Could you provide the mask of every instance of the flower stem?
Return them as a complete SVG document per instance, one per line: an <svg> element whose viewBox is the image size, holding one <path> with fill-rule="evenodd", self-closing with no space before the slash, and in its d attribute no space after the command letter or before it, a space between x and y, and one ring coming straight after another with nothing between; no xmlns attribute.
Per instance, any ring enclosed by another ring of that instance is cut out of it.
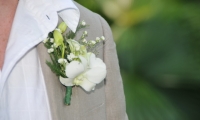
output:
<svg viewBox="0 0 200 120"><path fill-rule="evenodd" d="M66 90L65 99L64 98L65 105L69 106L71 101L72 90L72 86L66 86Z"/></svg>
<svg viewBox="0 0 200 120"><path fill-rule="evenodd" d="M62 58L64 58L65 46L63 42L62 45Z"/></svg>

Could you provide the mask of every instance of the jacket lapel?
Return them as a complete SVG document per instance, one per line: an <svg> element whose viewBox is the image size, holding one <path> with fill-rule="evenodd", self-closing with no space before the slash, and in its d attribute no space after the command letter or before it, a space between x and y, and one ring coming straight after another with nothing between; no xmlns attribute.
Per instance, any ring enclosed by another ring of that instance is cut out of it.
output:
<svg viewBox="0 0 200 120"><path fill-rule="evenodd" d="M88 93L79 87L74 87L73 90L71 104L70 106L64 106L65 87L60 83L58 79L55 75L46 64L45 62L50 60L49 54L46 51L48 50L44 47L43 43L40 43L37 47L42 68L45 81L46 85L47 92L49 100L51 113L53 120L106 120L105 105L105 93L104 82L103 82L96 87L95 91ZM77 4L76 4L81 12L81 16L80 20L85 20L90 26L87 30L89 34L90 35L86 38L91 40L96 38L98 36L102 36L103 34L102 27L98 17L92 18L91 20L91 15L95 15L81 6ZM98 57L99 57L103 59L103 47L98 48L99 53ZM84 31L81 31L77 33L76 38L79 39L82 34L80 34Z"/></svg>

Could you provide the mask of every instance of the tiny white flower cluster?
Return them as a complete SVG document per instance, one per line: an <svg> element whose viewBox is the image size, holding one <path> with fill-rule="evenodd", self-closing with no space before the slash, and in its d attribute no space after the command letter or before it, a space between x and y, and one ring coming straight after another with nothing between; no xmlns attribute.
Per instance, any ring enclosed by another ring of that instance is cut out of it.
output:
<svg viewBox="0 0 200 120"><path fill-rule="evenodd" d="M48 53L50 53L54 52L54 49L53 48L57 48L58 47L57 44L54 43L54 39L52 38L47 38L43 40L43 43L47 43L45 42L50 41L50 42L55 44L51 45L51 48L49 50L48 48Z"/></svg>
<svg viewBox="0 0 200 120"><path fill-rule="evenodd" d="M64 64L68 63L66 59L62 58L60 58L59 60L58 58L58 63L63 64Z"/></svg>
<svg viewBox="0 0 200 120"><path fill-rule="evenodd" d="M89 45L94 45L100 42L105 40L105 37L103 36L99 37L96 37L96 40L92 40L88 41L84 38L82 41L84 44Z"/></svg>
<svg viewBox="0 0 200 120"><path fill-rule="evenodd" d="M88 35L88 32L86 31L84 31L84 35Z"/></svg>
<svg viewBox="0 0 200 120"><path fill-rule="evenodd" d="M83 39L88 36L88 32L86 31L84 31L81 38Z"/></svg>
<svg viewBox="0 0 200 120"><path fill-rule="evenodd" d="M82 26L86 26L86 22L83 20L81 23Z"/></svg>
<svg viewBox="0 0 200 120"><path fill-rule="evenodd" d="M52 47L53 47L57 48L58 46L55 42Z"/></svg>
<svg viewBox="0 0 200 120"><path fill-rule="evenodd" d="M54 43L54 39L52 38L50 38L50 42L53 43Z"/></svg>
<svg viewBox="0 0 200 120"><path fill-rule="evenodd" d="M55 49L51 48L49 50L48 48L48 53L51 53L55 51L53 50Z"/></svg>
<svg viewBox="0 0 200 120"><path fill-rule="evenodd" d="M104 42L105 38L103 35L101 38Z"/></svg>
<svg viewBox="0 0 200 120"><path fill-rule="evenodd" d="M71 55L67 55L68 60L71 61L76 58L79 58L72 53L69 54Z"/></svg>
<svg viewBox="0 0 200 120"><path fill-rule="evenodd" d="M83 43L87 43L87 40L85 39L82 40Z"/></svg>
<svg viewBox="0 0 200 120"><path fill-rule="evenodd" d="M44 39L43 42L44 43L48 42L49 38L48 37Z"/></svg>

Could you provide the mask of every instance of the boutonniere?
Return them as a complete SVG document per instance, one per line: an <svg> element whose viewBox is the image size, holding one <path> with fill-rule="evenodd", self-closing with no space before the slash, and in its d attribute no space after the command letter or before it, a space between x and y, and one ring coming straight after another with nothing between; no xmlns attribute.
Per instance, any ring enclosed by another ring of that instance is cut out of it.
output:
<svg viewBox="0 0 200 120"><path fill-rule="evenodd" d="M47 38L43 41L45 46L46 47L51 59L51 61L46 61L46 63L54 73L58 76L61 83L65 86L66 86L66 94L64 100L65 105L70 105L72 91L72 87L75 86L81 86L85 91L90 92L90 91L95 89L96 84L98 84L102 81L103 81L106 76L106 66L104 62L99 58L96 57L96 53L97 51L95 49L99 44L100 43L105 40L104 36L100 37L97 37L96 40L92 40L88 41L85 39L88 35L87 31L84 31L80 39L78 40L74 40L76 34L69 30L66 34L67 26L63 21L54 31L50 32ZM86 27L87 26L85 21L82 21L77 28L77 31Z"/></svg>

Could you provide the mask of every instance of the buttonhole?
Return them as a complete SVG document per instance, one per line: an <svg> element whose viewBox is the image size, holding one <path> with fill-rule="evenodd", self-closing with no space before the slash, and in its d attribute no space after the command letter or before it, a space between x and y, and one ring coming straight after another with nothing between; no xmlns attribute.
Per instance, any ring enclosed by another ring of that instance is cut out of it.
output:
<svg viewBox="0 0 200 120"><path fill-rule="evenodd" d="M47 14L46 17L50 20L49 16Z"/></svg>

